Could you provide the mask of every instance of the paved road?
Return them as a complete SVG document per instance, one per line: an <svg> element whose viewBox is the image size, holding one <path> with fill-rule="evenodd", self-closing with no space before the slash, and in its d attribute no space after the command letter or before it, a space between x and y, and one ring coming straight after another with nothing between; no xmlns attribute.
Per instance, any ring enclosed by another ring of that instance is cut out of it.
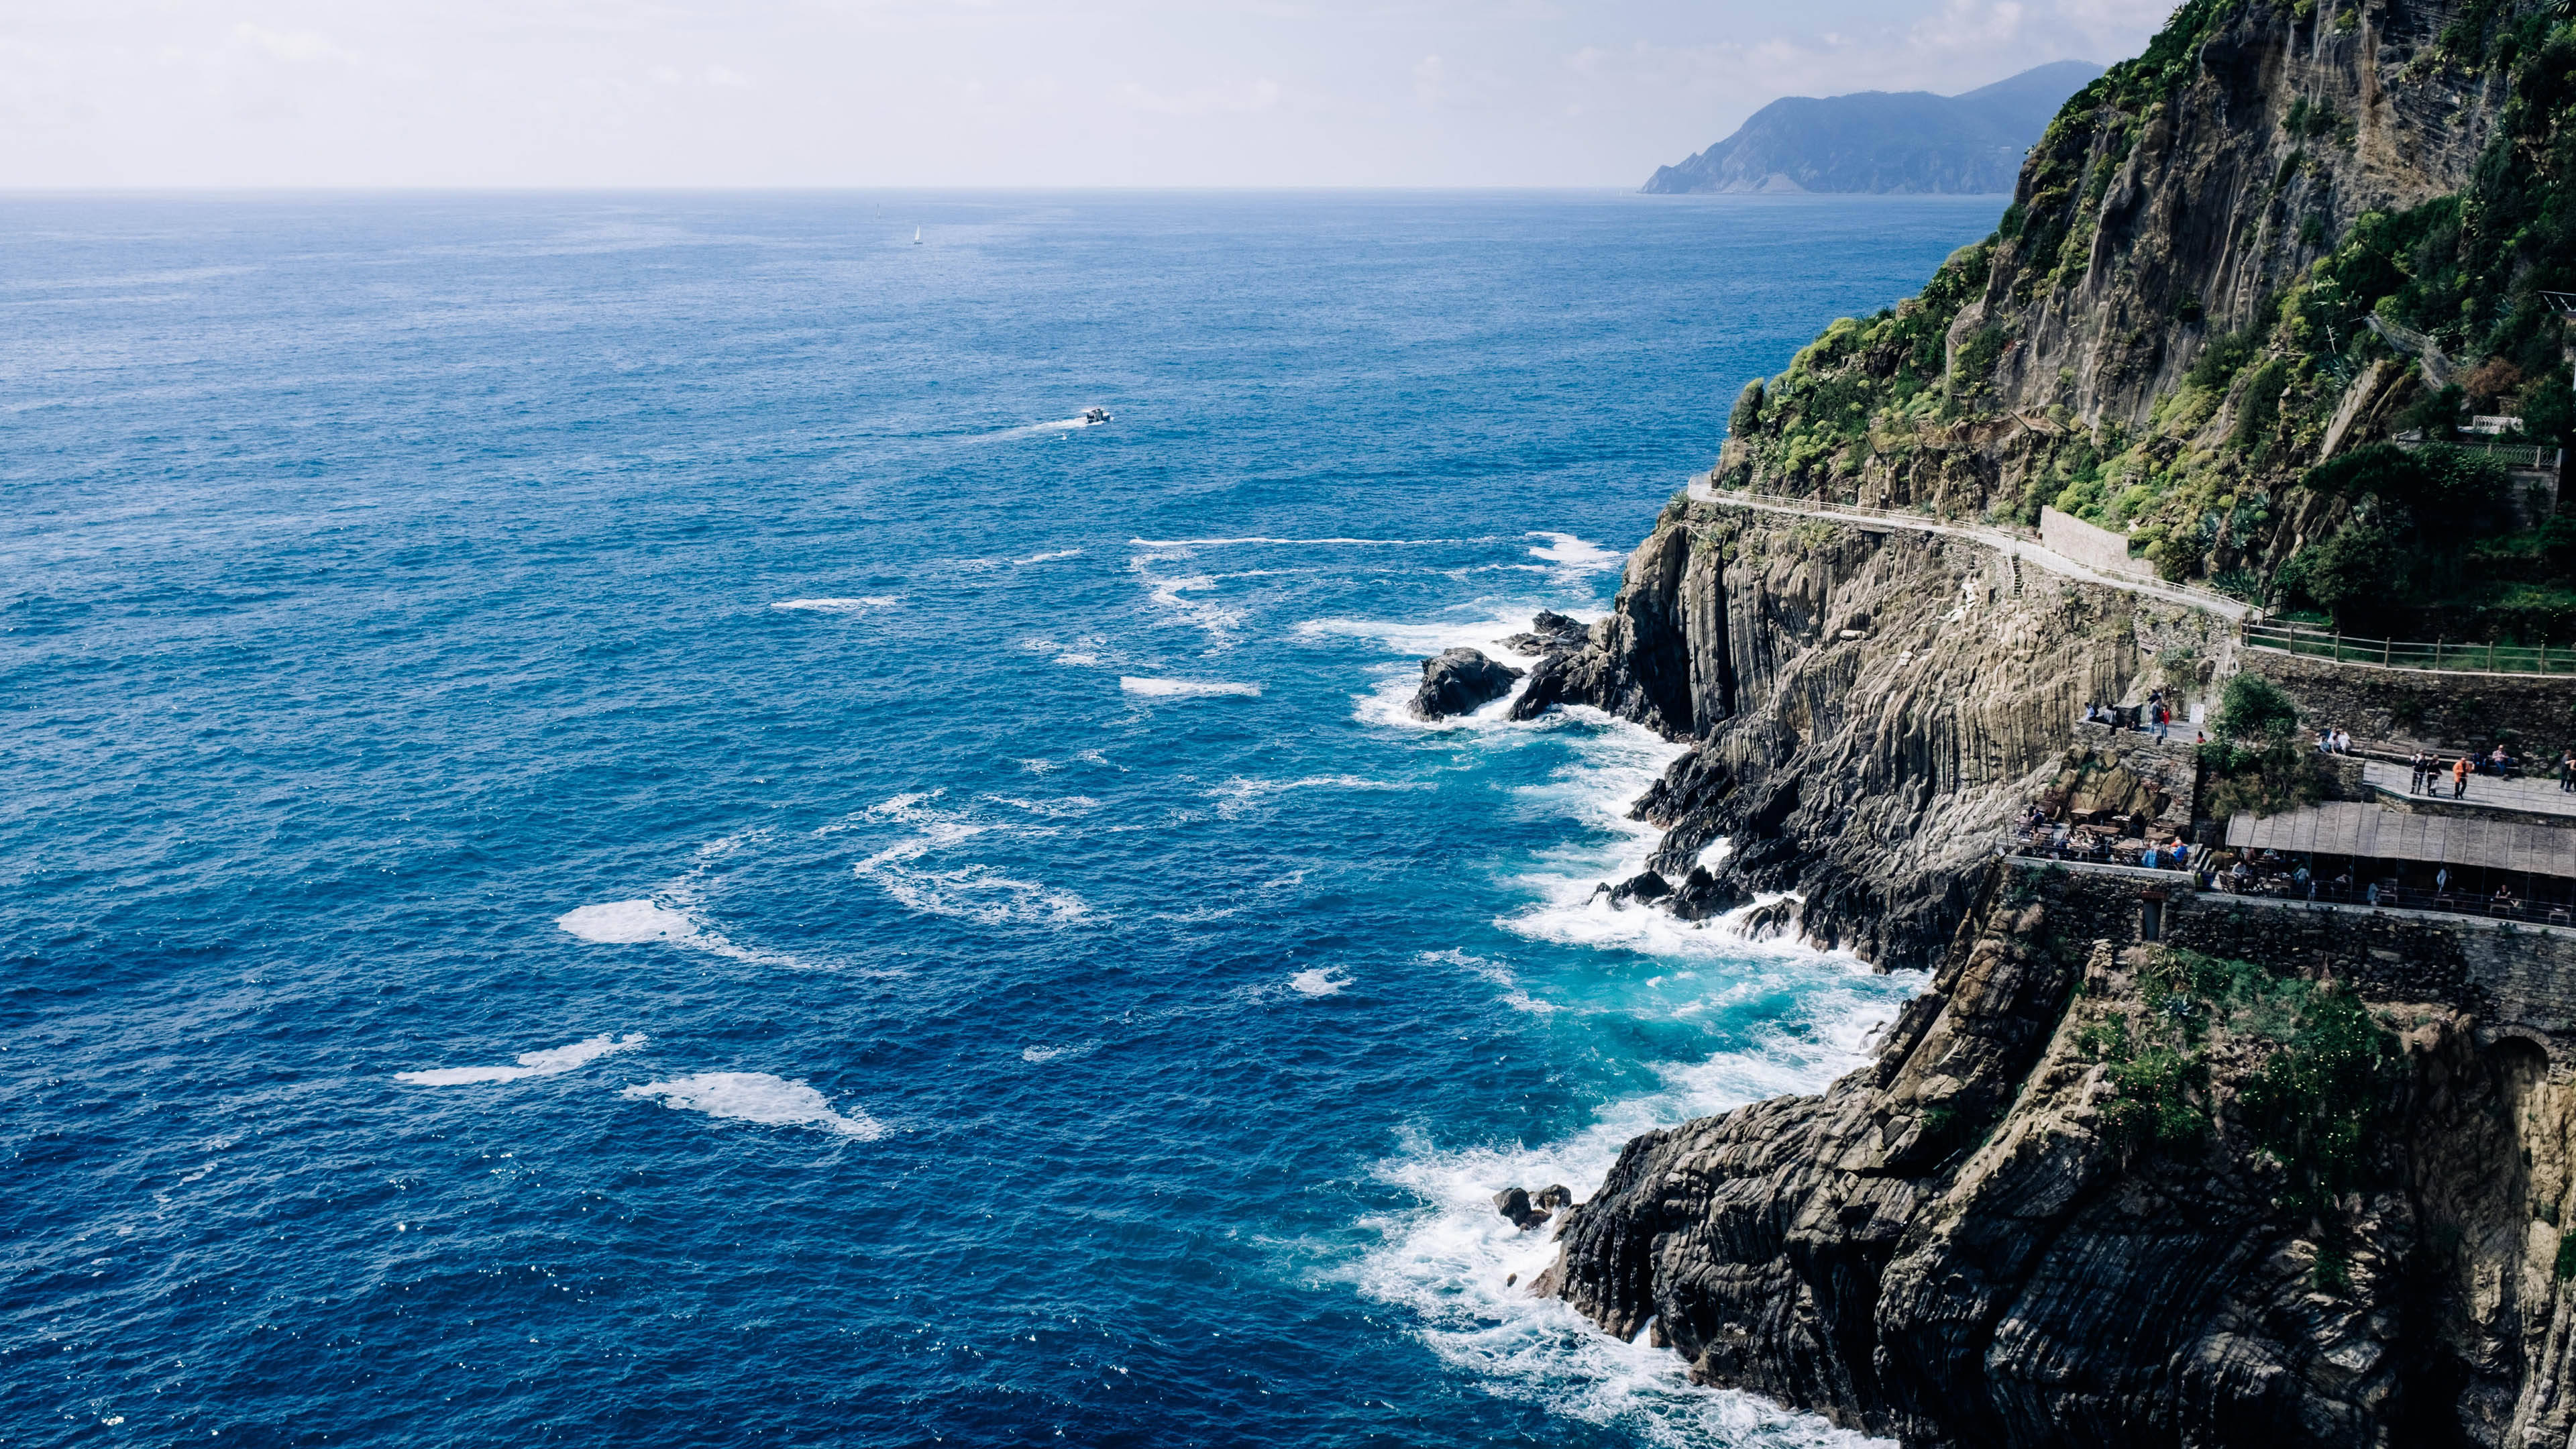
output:
<svg viewBox="0 0 2576 1449"><path fill-rule="evenodd" d="M2576 794L2560 792L2554 779L2507 779L2473 774L2468 781L2466 795L2458 803L2576 819ZM2401 796L2410 793L2411 770L2405 765L2375 760L2363 761L2365 783ZM2451 801L2450 782L2446 771L2435 798Z"/></svg>
<svg viewBox="0 0 2576 1449"><path fill-rule="evenodd" d="M1894 511L1866 510L1715 490L1704 473L1691 478L1687 492L1694 501L1835 521L1869 528L1901 528L1959 538L1983 544L2056 574L2219 615L2240 623L2251 610L2245 603L2210 592L2099 571L2031 541L1987 526L1953 523Z"/></svg>

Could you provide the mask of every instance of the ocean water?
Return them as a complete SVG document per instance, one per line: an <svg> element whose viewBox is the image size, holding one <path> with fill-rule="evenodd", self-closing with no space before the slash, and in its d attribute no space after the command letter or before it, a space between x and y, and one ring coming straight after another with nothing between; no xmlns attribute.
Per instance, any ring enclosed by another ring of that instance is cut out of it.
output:
<svg viewBox="0 0 2576 1449"><path fill-rule="evenodd" d="M1656 509L1714 453L1732 394L1834 318L1892 302L1993 221L1994 199L1211 195L0 198L0 706L0 1103L0 1444L1809 1445L1849 1442L1819 1422L1685 1382L1672 1355L1610 1340L1514 1287L1553 1252L1492 1212L1502 1186L1591 1188L1630 1134L1837 1075L1919 980L1588 900L1652 844L1623 811L1675 747L1597 715L1419 724L1400 707L1423 652L1496 640L1540 606L1597 615Z"/></svg>

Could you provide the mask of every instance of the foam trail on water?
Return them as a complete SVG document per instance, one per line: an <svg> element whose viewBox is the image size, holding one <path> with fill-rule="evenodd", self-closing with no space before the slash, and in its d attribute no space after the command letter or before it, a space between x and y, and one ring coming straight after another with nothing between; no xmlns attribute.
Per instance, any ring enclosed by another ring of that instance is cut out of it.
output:
<svg viewBox="0 0 2576 1449"><path fill-rule="evenodd" d="M907 909L995 927L1031 924L1064 926L1091 918L1092 910L1079 896L1038 883L1006 876L981 863L967 863L940 871L921 863L926 856L951 850L989 831L1028 837L1054 834L1051 828L1024 824L1008 825L970 817L966 812L936 804L941 792L901 794L863 812L864 821L909 826L915 833L856 862L852 874L874 884ZM1094 803L1081 796L1047 803L992 798L1042 817L1083 813ZM850 825L827 826L817 833L831 834Z"/></svg>
<svg viewBox="0 0 2576 1449"><path fill-rule="evenodd" d="M1475 541L1458 539L1389 539L1354 537L1315 537L1307 538L1259 536L1169 539L1130 538L1131 546L1170 548L1233 546L1297 546L1304 545L1408 547L1452 545Z"/></svg>
<svg viewBox="0 0 2576 1449"><path fill-rule="evenodd" d="M1119 683L1123 692L1140 696L1162 698L1197 697L1259 697L1263 687L1255 683L1167 679L1122 676Z"/></svg>
<svg viewBox="0 0 2576 1449"><path fill-rule="evenodd" d="M779 610L848 614L862 612L872 608L891 607L901 602L899 596L857 596L853 597L805 598L773 602L768 607Z"/></svg>
<svg viewBox="0 0 2576 1449"><path fill-rule="evenodd" d="M620 1095L628 1099L661 1101L668 1108L699 1111L718 1119L746 1121L766 1125L814 1127L859 1140L873 1140L885 1134L883 1126L863 1111L836 1112L821 1093L806 1083L763 1073L712 1072L626 1087Z"/></svg>
<svg viewBox="0 0 2576 1449"><path fill-rule="evenodd" d="M605 1056L643 1047L648 1039L642 1035L630 1033L617 1038L602 1035L557 1048L534 1051L517 1055L514 1066L485 1066L423 1070L395 1074L395 1080L414 1085L438 1086L504 1082L570 1071Z"/></svg>

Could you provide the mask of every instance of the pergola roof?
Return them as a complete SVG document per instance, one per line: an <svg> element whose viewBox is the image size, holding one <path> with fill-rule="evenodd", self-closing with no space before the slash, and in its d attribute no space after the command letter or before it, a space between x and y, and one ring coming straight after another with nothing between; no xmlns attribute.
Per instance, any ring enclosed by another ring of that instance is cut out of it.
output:
<svg viewBox="0 0 2576 1449"><path fill-rule="evenodd" d="M2576 878L2576 829L2398 811L2367 803L2330 802L2258 818L2240 814L2230 819L2225 843L2232 847L2468 866Z"/></svg>

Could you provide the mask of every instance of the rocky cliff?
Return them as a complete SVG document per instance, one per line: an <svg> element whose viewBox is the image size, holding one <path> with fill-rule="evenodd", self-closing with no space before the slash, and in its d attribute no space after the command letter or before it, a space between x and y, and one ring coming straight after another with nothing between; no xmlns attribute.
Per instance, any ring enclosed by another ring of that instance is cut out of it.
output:
<svg viewBox="0 0 2576 1449"><path fill-rule="evenodd" d="M2137 941L2133 900L2086 879L1999 866L1929 992L1908 1005L1874 1066L1813 1097L1780 1099L1633 1141L1599 1191L1570 1215L1548 1283L1611 1332L1675 1347L1702 1381L1746 1387L1914 1445L2565 1445L2576 1423L2565 1385L2576 1240L2559 1229L2570 1202L2571 1093L2530 1038L2481 1032L2440 968L2349 982ZM2441 941L2391 941L2439 958ZM2270 928L2234 931L2239 947Z"/></svg>
<svg viewBox="0 0 2576 1449"><path fill-rule="evenodd" d="M1936 975L1869 1068L1830 1089L1641 1138L1570 1220L1547 1285L1611 1331L1676 1347L1702 1380L1751 1388L1917 1446L2571 1443L2568 1174L2571 1099L2561 1054L2576 1022L2499 1036L2490 998L2456 972L2399 970L2414 947L2241 931L2221 950L2177 950L2067 882L2025 882L1992 861L1994 831L2043 789L2143 776L2072 738L2086 701L2136 702L2155 686L2203 700L2236 665L2230 629L2205 614L2038 572L1974 541L1739 507L1730 488L2022 523L2044 503L2126 532L2156 571L2280 608L2404 608L2410 618L2506 629L2576 603L2576 544L2501 507L2502 470L2439 441L2464 407L2513 405L2544 438L2576 423L2551 288L2576 289L2576 113L2576 25L2534 4L2192 0L2147 50L2070 100L2030 158L1996 235L1950 259L1918 298L1870 319L1845 319L1739 401L1708 499L1675 498L1630 560L1612 615L1536 665L1517 709L1591 703L1692 744L1637 808L1668 831L1637 898L1703 917L1770 890L1792 890L1804 935Z"/></svg>

